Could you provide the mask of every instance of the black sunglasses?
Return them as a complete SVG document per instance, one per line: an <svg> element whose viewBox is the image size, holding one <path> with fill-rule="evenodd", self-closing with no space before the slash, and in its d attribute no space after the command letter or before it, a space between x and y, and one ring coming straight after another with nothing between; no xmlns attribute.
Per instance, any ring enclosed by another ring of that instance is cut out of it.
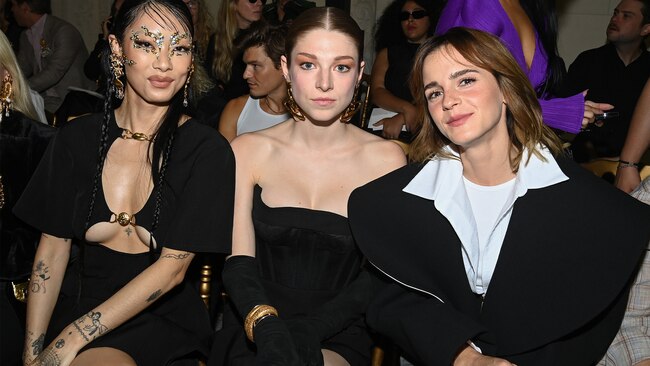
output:
<svg viewBox="0 0 650 366"><path fill-rule="evenodd" d="M425 17L429 15L428 14L426 10L416 10L412 12L404 11L403 10L400 14L400 21L405 21L409 19L411 17L413 17L413 19L420 19Z"/></svg>
<svg viewBox="0 0 650 366"><path fill-rule="evenodd" d="M250 2L248 3L254 4L259 0L247 0ZM261 0L263 6L264 5L267 3L267 0Z"/></svg>

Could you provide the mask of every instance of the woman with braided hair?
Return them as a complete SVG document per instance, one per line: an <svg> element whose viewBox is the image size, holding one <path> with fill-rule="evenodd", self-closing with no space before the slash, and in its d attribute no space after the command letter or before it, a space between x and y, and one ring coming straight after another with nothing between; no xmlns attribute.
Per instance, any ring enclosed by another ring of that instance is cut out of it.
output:
<svg viewBox="0 0 650 366"><path fill-rule="evenodd" d="M104 113L79 118L62 127L49 146L43 159L15 210L16 215L43 232L34 262L29 295L24 360L25 364L87 365L165 365L198 358L207 353L211 331L207 311L192 286L186 284L185 273L196 252L229 252L234 188L234 158L227 142L219 134L189 118L185 112L192 94L194 60L192 47L193 27L189 10L182 0L126 0L116 17L103 62L109 73Z"/></svg>

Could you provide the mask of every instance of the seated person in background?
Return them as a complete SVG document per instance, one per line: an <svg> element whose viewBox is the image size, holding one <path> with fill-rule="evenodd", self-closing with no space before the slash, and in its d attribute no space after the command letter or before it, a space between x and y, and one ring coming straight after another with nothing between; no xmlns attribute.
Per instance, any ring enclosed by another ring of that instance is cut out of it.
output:
<svg viewBox="0 0 650 366"><path fill-rule="evenodd" d="M375 268L376 293L366 313L369 326L394 340L416 365L593 365L602 358L620 326L628 298L629 286L650 239L650 208L612 188L609 184L562 156L561 143L553 132L543 124L540 106L528 79L499 39L485 32L464 28L453 28L443 35L425 42L416 55L411 88L424 121L409 154L414 163L353 191L349 204L350 225L357 244ZM595 222L592 212L601 213ZM408 231L393 228L408 227Z"/></svg>
<svg viewBox="0 0 650 366"><path fill-rule="evenodd" d="M24 337L24 304L20 303L12 296L12 283L17 284L27 281L31 272L32 264L40 233L13 215L12 210L15 203L22 193L37 165L55 129L38 121L38 113L32 103L29 86L23 76L9 42L4 33L0 31L0 325L0 365L19 365L21 354L21 344Z"/></svg>
<svg viewBox="0 0 650 366"><path fill-rule="evenodd" d="M432 35L435 28L437 12L435 10L433 0L395 0L386 9L380 19L375 37L379 49L374 63L371 75L371 98L373 103L380 108L397 113L395 116L378 121L374 125L383 125L382 135L386 138L397 139L402 131L402 126L406 125L408 131L416 131L418 126L413 98L408 87L408 80L412 67L413 59L419 45L428 37Z"/></svg>
<svg viewBox="0 0 650 366"><path fill-rule="evenodd" d="M254 22L262 18L263 1L235 0L222 0L219 6L216 22L216 31L210 42L206 57L206 67L210 72L211 77L215 80L223 92L223 96L228 100L248 93L248 86L242 75L246 66L243 62L241 50L235 47L237 40L250 26Z"/></svg>
<svg viewBox="0 0 650 366"><path fill-rule="evenodd" d="M87 114L101 111L103 107L104 101L103 96L106 83L102 69L101 61L102 53L108 49L108 37L111 32L113 19L119 10L124 0L115 0L111 6L110 15L102 21L100 25L102 32L98 34L98 38L93 49L84 64L84 75L95 84L91 90L70 90L55 113L55 119L53 124L58 127L69 120L75 117Z"/></svg>
<svg viewBox="0 0 650 366"><path fill-rule="evenodd" d="M263 13L264 18L272 24L290 24L292 20L296 18L303 11L316 6L315 2L304 0L274 0L273 2L264 6Z"/></svg>
<svg viewBox="0 0 650 366"><path fill-rule="evenodd" d="M613 105L585 101L583 93L579 93L568 98L556 98L565 70L564 63L557 53L557 22L554 1L542 0L448 0L437 25L436 34L442 34L452 27L467 27L488 32L499 37L513 55L521 69L526 74L537 93L543 116L544 123L549 127L576 134L589 123L594 123L594 115L613 108Z"/></svg>
<svg viewBox="0 0 650 366"><path fill-rule="evenodd" d="M96 82L99 88L103 87L103 82L99 79L103 76L103 72L101 62L101 58L102 54L108 45L108 37L111 32L114 19L115 16L119 10L124 0L114 0L111 6L110 15L100 23L102 32L98 34L98 38L93 50L91 51L89 56L84 64L84 73L88 79ZM102 90L98 90L98 92L103 92Z"/></svg>
<svg viewBox="0 0 650 366"><path fill-rule="evenodd" d="M243 59L247 66L243 75L250 87L250 95L245 95L232 100L226 105L219 122L219 131L229 142L239 135L267 128L287 120L290 116L283 103L287 97L287 86L282 72L280 59L284 52L284 40L288 29L284 26L272 26L263 21L259 21L252 24L237 47L243 50Z"/></svg>
<svg viewBox="0 0 650 366"><path fill-rule="evenodd" d="M601 47L585 51L579 55L569 68L563 89L566 96L588 90L586 98L598 102L609 103L615 106L614 111L619 113L619 117L597 122L587 130L579 133L571 143L574 159L580 163L598 157L614 157L619 155L624 143L636 102L650 74L650 54L645 48L645 38L650 32L650 0L622 0L615 9L606 31L608 43Z"/></svg>
<svg viewBox="0 0 650 366"><path fill-rule="evenodd" d="M211 36L214 34L214 20L208 8L205 3L205 0L183 0L190 10L195 32L195 50L196 56L202 65L205 61Z"/></svg>
<svg viewBox="0 0 650 366"><path fill-rule="evenodd" d="M647 81L645 86L640 96L633 114L626 140L620 155L619 165L617 171L615 183L616 187L628 193L635 189L641 183L640 174L640 161L642 157L647 151L650 146L650 81Z"/></svg>
<svg viewBox="0 0 650 366"><path fill-rule="evenodd" d="M12 0L12 11L18 25L29 28L21 34L18 60L31 88L42 94L45 101L45 110L50 113L54 113L59 107L64 99L69 87L76 87L86 89L93 89L93 83L83 75L83 65L88 56L86 48L80 33L74 26L67 22L50 14L50 0Z"/></svg>

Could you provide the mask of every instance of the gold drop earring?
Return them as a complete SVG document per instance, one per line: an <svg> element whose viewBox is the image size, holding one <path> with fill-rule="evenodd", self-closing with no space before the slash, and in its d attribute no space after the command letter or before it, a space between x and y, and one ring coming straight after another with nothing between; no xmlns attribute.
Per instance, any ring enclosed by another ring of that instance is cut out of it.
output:
<svg viewBox="0 0 650 366"><path fill-rule="evenodd" d="M9 117L10 112L13 108L13 89L12 84L13 80L10 74L8 72L3 79L2 88L0 91L0 121L1 123L4 117Z"/></svg>

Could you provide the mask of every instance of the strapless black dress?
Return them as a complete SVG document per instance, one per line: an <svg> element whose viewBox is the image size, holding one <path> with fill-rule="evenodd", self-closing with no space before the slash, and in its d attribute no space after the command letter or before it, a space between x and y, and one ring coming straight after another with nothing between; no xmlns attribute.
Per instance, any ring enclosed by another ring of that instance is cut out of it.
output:
<svg viewBox="0 0 650 366"><path fill-rule="evenodd" d="M255 186L252 213L256 238L256 255L263 284L271 304L278 310L280 317L288 319L306 314L333 298L360 273L362 257L355 244L346 217L331 212L291 207L269 207L262 201L262 187ZM255 346L246 340L242 322L232 305L228 304L224 311L223 328L217 334L210 363L216 365L249 365L255 362ZM342 356L352 365L369 365L372 343L362 318L322 343L322 348L334 351Z"/></svg>

